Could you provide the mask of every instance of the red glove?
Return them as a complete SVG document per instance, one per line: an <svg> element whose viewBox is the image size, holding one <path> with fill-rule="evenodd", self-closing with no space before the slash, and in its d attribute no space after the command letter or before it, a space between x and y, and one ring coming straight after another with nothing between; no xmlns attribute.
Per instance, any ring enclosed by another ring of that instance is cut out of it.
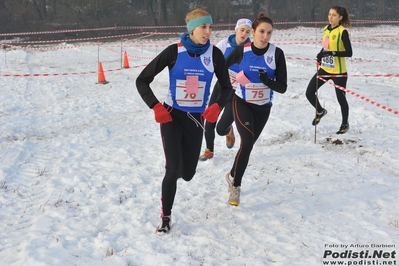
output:
<svg viewBox="0 0 399 266"><path fill-rule="evenodd" d="M172 120L172 118L170 114L166 109L161 103L157 103L153 108L155 118L156 122L160 123L164 123L171 122Z"/></svg>
<svg viewBox="0 0 399 266"><path fill-rule="evenodd" d="M204 111L203 116L206 120L212 123L215 123L217 120L221 110L220 109L219 105L216 103L215 103L210 106Z"/></svg>

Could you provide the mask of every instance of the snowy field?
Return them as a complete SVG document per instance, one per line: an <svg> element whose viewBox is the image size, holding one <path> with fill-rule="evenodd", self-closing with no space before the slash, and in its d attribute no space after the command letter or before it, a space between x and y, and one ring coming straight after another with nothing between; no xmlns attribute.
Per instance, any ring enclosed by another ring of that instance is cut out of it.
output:
<svg viewBox="0 0 399 266"><path fill-rule="evenodd" d="M154 120L152 111L144 104L135 87L135 78L152 58L170 43L179 38L107 42L100 46L96 43L41 45L0 49L0 265L273 265L280 266L355 265L397 265L396 253L399 249L399 114L395 113L399 108L399 27L395 26L355 27L350 32L354 53L347 61L349 76L347 88L358 95L347 94L350 107L350 131L343 135L335 135L341 123L341 115L332 84L326 84L319 90L319 98L329 113L314 130L312 124L314 110L304 97L307 84L316 70L315 57L321 46L321 28L301 28L276 30L271 40L286 53L289 79L287 94L276 94L269 121L254 148L242 184L241 204L237 207L228 206L228 195L224 175L231 167L240 142L238 135L236 146L229 151L225 146L225 138L217 136L215 140L215 158L199 163L196 175L190 183L179 181L173 212L173 226L170 234L160 237L153 232L159 223L161 182L164 172L164 159L158 125ZM164 99L168 86L167 69L154 80L152 87L160 101ZM96 84L98 59L102 62L108 84ZM127 52L131 69L122 69L122 50ZM216 32L211 39L214 44L231 32Z"/></svg>

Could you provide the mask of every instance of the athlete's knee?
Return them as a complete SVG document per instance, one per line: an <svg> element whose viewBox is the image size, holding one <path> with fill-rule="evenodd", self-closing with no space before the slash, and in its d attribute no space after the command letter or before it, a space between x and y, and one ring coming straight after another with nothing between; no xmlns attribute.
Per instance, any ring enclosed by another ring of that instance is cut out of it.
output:
<svg viewBox="0 0 399 266"><path fill-rule="evenodd" d="M219 136L224 136L228 134L230 129L230 127L226 128L218 125L216 128L216 131Z"/></svg>
<svg viewBox="0 0 399 266"><path fill-rule="evenodd" d="M171 182L175 182L181 175L179 170L177 169L168 169L167 167L166 172L164 178L164 182L170 183Z"/></svg>
<svg viewBox="0 0 399 266"><path fill-rule="evenodd" d="M252 151L254 144L255 143L254 138L245 138L244 140L244 137L241 141L240 148L241 152L244 153L250 153Z"/></svg>
<svg viewBox="0 0 399 266"><path fill-rule="evenodd" d="M182 179L187 182L191 181L193 177L194 176L187 177L189 176L182 176Z"/></svg>
<svg viewBox="0 0 399 266"><path fill-rule="evenodd" d="M315 89L308 87L305 94L307 99L310 100L314 98L315 96Z"/></svg>
<svg viewBox="0 0 399 266"><path fill-rule="evenodd" d="M194 178L195 173L195 169L185 169L181 171L181 177L183 180L188 182L189 181Z"/></svg>

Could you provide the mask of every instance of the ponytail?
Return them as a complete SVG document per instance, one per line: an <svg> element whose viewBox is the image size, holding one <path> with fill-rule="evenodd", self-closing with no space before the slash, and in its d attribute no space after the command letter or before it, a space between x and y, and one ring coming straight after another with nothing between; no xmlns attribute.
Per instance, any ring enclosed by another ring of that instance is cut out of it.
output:
<svg viewBox="0 0 399 266"><path fill-rule="evenodd" d="M340 22L343 26L348 27L352 26L351 25L351 23L349 13L346 7L340 6L334 6L330 8L333 9L342 17L342 18Z"/></svg>

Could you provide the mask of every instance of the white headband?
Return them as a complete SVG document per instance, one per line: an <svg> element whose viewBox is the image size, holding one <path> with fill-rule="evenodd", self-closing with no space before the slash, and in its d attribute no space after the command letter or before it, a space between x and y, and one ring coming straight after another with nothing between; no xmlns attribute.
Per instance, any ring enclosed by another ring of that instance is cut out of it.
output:
<svg viewBox="0 0 399 266"><path fill-rule="evenodd" d="M244 18L240 19L237 22L235 29L235 31L242 26L245 26L246 25L250 27L251 29L252 27L252 21L248 19Z"/></svg>

